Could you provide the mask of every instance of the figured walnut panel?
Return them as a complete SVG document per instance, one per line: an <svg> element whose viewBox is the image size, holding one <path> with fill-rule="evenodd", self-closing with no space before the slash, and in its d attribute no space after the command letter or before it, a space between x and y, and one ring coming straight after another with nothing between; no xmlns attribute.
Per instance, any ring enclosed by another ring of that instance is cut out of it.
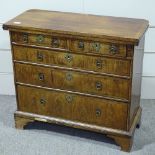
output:
<svg viewBox="0 0 155 155"><path fill-rule="evenodd" d="M25 64L15 63L16 79L17 82L25 83L35 85L39 85L41 86L55 88L68 90L81 92L84 93L94 94L98 95L111 97L123 99L129 99L129 86L130 82L128 79L124 79L113 77L96 75L85 73L78 72L59 69L40 67L38 66Z"/></svg>
<svg viewBox="0 0 155 155"><path fill-rule="evenodd" d="M13 48L13 50L14 60L25 61L29 62L33 62L42 64L55 65L72 68L86 70L104 73L114 74L119 75L126 76L130 76L131 61L130 60L126 60L120 59L110 58L94 56L84 55L68 53L64 52L60 52L53 50L47 50L38 48L34 48L19 46L14 45ZM42 55L42 60L38 59L38 54Z"/></svg>
<svg viewBox="0 0 155 155"><path fill-rule="evenodd" d="M43 115L50 116L72 120L93 124L100 125L98 126L110 127L118 129L126 130L127 112L127 104L120 102L113 101L96 98L89 97L85 96L68 93L61 92L57 91L53 91L36 88L29 87L23 86L18 85L17 87L19 106L19 110L22 111L38 114Z"/></svg>
<svg viewBox="0 0 155 155"><path fill-rule="evenodd" d="M31 45L41 46L50 47L62 49L68 49L67 39L62 37L56 37L48 35L43 34L39 34L39 31L38 34L29 33L25 32L11 32L12 42L15 42L20 44Z"/></svg>
<svg viewBox="0 0 155 155"><path fill-rule="evenodd" d="M133 44L138 44L139 41L148 27L148 21L143 19L119 18L121 17L100 16L84 14L70 13L59 12L40 10L29 10L11 20L3 25L4 30L5 29L30 30L36 31L37 30L48 33L55 33L67 35L82 36L92 38L96 38L113 40L120 41L129 42ZM15 23L17 22L21 23L19 24Z"/></svg>
<svg viewBox="0 0 155 155"><path fill-rule="evenodd" d="M88 41L82 40L72 39L70 42L70 44L69 49L74 52L89 53L94 53L102 56L103 55L107 56L120 57L126 57L126 46L124 45L118 44L106 43L93 41L92 43L92 41Z"/></svg>

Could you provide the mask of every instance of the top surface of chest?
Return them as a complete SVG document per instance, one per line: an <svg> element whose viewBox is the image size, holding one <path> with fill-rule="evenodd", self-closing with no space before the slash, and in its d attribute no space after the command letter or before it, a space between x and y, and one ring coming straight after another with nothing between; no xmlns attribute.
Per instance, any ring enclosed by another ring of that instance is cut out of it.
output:
<svg viewBox="0 0 155 155"><path fill-rule="evenodd" d="M148 27L148 21L142 19L120 18L121 17L100 16L83 14L71 13L57 12L41 10L29 10L11 20L3 25L4 30L5 29L19 30L29 30L52 33L56 33L60 34L62 33L67 35L71 35L75 36L76 35L81 36L98 38L124 41L128 41L134 44L138 44L139 41Z"/></svg>

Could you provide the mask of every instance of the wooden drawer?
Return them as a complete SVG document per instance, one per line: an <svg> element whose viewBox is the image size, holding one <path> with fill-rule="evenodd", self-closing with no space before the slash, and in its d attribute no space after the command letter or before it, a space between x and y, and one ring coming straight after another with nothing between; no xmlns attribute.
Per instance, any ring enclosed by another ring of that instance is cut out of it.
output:
<svg viewBox="0 0 155 155"><path fill-rule="evenodd" d="M21 111L33 113L43 115L56 117L71 120L76 121L93 124L105 127L107 127L119 129L126 130L127 116L127 104L120 102L113 101L109 100L104 100L102 99L79 95L56 91L53 91L36 88L29 87L17 85L18 98L19 110Z"/></svg>
<svg viewBox="0 0 155 155"><path fill-rule="evenodd" d="M129 87L130 81L126 79L116 78L117 77L102 76L84 73L78 72L59 69L40 67L38 66L25 64L15 63L16 79L17 82L25 83L30 84L42 86L46 87L50 87L60 89L68 90L85 93L111 97L115 98L124 99L128 100L129 96Z"/></svg>
<svg viewBox="0 0 155 155"><path fill-rule="evenodd" d="M12 32L11 34L12 38L12 42L20 43L23 44L27 44L41 46L51 47L53 48L68 49L67 43L67 39L65 38L58 37L60 38L58 38L53 36L40 34L32 34L26 33L16 32Z"/></svg>
<svg viewBox="0 0 155 155"><path fill-rule="evenodd" d="M105 43L99 42L87 41L83 40L71 39L70 40L62 37L58 37L54 36L39 34L34 34L18 32L11 32L12 40L12 42L16 42L16 43L33 45L42 46L60 49L64 49L69 50L74 53L78 52L85 53L94 53L100 55L104 55L118 57L126 57L126 45L120 44ZM66 43L69 42L69 45Z"/></svg>
<svg viewBox="0 0 155 155"><path fill-rule="evenodd" d="M126 45L107 43L97 42L88 41L80 40L71 40L70 43L69 49L74 52L74 51L77 52L89 53L93 53L101 55L105 55L117 57L126 57Z"/></svg>
<svg viewBox="0 0 155 155"><path fill-rule="evenodd" d="M103 73L113 74L117 75L126 76L130 76L130 70L131 64L130 60L127 60L110 58L86 55L75 54L63 52L60 52L52 50L47 50L38 48L34 48L19 46L14 45L13 48L13 49L14 60L24 61L36 63L52 65L58 66L71 68L83 70L93 71Z"/></svg>

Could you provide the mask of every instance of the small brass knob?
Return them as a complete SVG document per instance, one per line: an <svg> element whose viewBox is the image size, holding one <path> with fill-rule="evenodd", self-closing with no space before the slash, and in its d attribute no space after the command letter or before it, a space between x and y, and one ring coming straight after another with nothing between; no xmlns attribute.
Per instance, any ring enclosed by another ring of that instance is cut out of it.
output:
<svg viewBox="0 0 155 155"><path fill-rule="evenodd" d="M71 62L73 58L73 56L72 55L67 53L65 56L65 59L69 62Z"/></svg>
<svg viewBox="0 0 155 155"><path fill-rule="evenodd" d="M84 49L84 42L83 41L79 41L78 44L78 48L83 49Z"/></svg>
<svg viewBox="0 0 155 155"><path fill-rule="evenodd" d="M97 117L101 116L101 110L100 109L96 109L96 115Z"/></svg>
<svg viewBox="0 0 155 155"><path fill-rule="evenodd" d="M60 47L59 46L59 40L57 38L53 38L52 41L52 46L56 48Z"/></svg>
<svg viewBox="0 0 155 155"><path fill-rule="evenodd" d="M43 73L39 73L38 76L38 77L40 81L44 81L44 74Z"/></svg>
<svg viewBox="0 0 155 155"><path fill-rule="evenodd" d="M73 77L71 73L66 73L66 80L70 81L74 78Z"/></svg>
<svg viewBox="0 0 155 155"><path fill-rule="evenodd" d="M101 59L97 59L96 62L96 67L99 69L103 68L102 67L102 60Z"/></svg>
<svg viewBox="0 0 155 155"><path fill-rule="evenodd" d="M46 100L42 98L40 100L40 104L45 105L46 104Z"/></svg>
<svg viewBox="0 0 155 155"><path fill-rule="evenodd" d="M42 35L37 35L36 39L37 43L43 43L44 41L44 36Z"/></svg>
<svg viewBox="0 0 155 155"><path fill-rule="evenodd" d="M100 43L96 43L96 42L92 44L92 46L95 52L99 52L100 50Z"/></svg>
<svg viewBox="0 0 155 155"><path fill-rule="evenodd" d="M43 54L41 52L37 51L37 60L39 61L43 61Z"/></svg>
<svg viewBox="0 0 155 155"><path fill-rule="evenodd" d="M116 54L118 51L118 47L116 45L112 45L108 48L111 48L109 49L111 54Z"/></svg>
<svg viewBox="0 0 155 155"><path fill-rule="evenodd" d="M67 95L66 97L66 101L69 103L71 103L73 100L73 96L71 95Z"/></svg>
<svg viewBox="0 0 155 155"><path fill-rule="evenodd" d="M96 81L96 89L98 90L102 90L102 83L98 81L97 83Z"/></svg>
<svg viewBox="0 0 155 155"><path fill-rule="evenodd" d="M28 35L29 34L25 33L23 35L23 41L24 43L28 43Z"/></svg>

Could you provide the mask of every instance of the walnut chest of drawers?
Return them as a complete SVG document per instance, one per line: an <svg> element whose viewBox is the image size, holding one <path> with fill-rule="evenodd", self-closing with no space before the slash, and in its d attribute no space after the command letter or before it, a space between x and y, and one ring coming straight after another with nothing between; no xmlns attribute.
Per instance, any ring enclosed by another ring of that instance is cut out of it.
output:
<svg viewBox="0 0 155 155"><path fill-rule="evenodd" d="M129 151L132 145L134 133L136 126L140 124L141 113L140 102L141 80L142 67L144 44L144 36L148 26L148 21L141 19L118 18L114 17L99 16L82 14L68 13L37 10L29 10L11 20L3 25L3 29L9 29L11 41L15 83L17 102L17 110L15 113L15 123L17 128L23 128L28 122L39 121L54 123L97 132L105 134L113 139L120 145L122 150Z"/></svg>

